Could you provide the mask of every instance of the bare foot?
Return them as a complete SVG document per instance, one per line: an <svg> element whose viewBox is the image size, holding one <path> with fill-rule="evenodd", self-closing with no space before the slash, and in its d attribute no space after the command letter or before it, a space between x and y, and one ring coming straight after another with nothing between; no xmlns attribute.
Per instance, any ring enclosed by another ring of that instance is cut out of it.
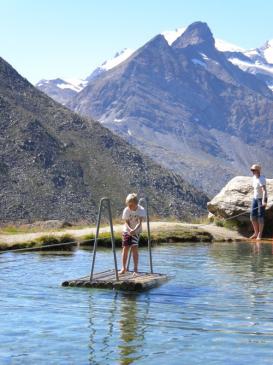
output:
<svg viewBox="0 0 273 365"><path fill-rule="evenodd" d="M256 234L254 234L250 237L248 238L252 239L256 239L257 238Z"/></svg>
<svg viewBox="0 0 273 365"><path fill-rule="evenodd" d="M134 277L138 276L138 272L136 271L134 271L133 276Z"/></svg>
<svg viewBox="0 0 273 365"><path fill-rule="evenodd" d="M256 239L257 240L261 240L262 238L259 234Z"/></svg>
<svg viewBox="0 0 273 365"><path fill-rule="evenodd" d="M125 274L127 270L125 269L123 269L119 271L119 273L120 275Z"/></svg>

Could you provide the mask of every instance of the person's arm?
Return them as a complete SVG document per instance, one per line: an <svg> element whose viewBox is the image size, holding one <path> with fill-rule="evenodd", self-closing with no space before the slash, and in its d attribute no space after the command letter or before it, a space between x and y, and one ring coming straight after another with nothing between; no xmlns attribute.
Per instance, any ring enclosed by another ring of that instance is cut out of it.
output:
<svg viewBox="0 0 273 365"><path fill-rule="evenodd" d="M267 192L266 185L263 185L262 188L263 194L262 201L262 205L266 207L267 203Z"/></svg>
<svg viewBox="0 0 273 365"><path fill-rule="evenodd" d="M125 221L125 225L129 232L131 233L133 230L130 226L130 222L127 218Z"/></svg>
<svg viewBox="0 0 273 365"><path fill-rule="evenodd" d="M141 227L143 219L141 216L138 220L138 222L136 226L132 229L131 230L131 234L134 234L135 232L136 231Z"/></svg>

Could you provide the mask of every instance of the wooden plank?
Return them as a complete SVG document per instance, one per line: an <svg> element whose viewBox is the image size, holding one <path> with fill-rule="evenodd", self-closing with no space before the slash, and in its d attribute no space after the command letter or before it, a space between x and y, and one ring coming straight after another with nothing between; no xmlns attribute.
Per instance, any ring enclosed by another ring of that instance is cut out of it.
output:
<svg viewBox="0 0 273 365"><path fill-rule="evenodd" d="M137 276L133 276L133 272L128 272L119 276L119 280L117 282L114 270L109 270L104 272L95 274L91 283L89 276L87 276L77 279L69 280L62 283L63 286L85 287L92 288L105 288L121 290L136 291L141 291L150 289L159 285L168 280L168 277L165 275L156 273L154 274L142 272L137 274Z"/></svg>

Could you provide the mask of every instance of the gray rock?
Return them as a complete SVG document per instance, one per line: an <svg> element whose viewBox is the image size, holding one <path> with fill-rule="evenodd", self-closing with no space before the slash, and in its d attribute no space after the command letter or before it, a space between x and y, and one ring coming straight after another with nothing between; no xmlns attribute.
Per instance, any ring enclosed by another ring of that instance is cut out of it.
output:
<svg viewBox="0 0 273 365"><path fill-rule="evenodd" d="M240 223L249 223L249 216L253 194L252 179L251 177L241 176L237 176L228 182L224 187L207 205L210 219L212 215L219 218L231 219ZM271 231L271 228L273 220L273 179L267 179L268 203L266 210L266 214L265 223L267 227L267 231Z"/></svg>
<svg viewBox="0 0 273 365"><path fill-rule="evenodd" d="M70 222L59 220L49 220L45 221L37 221L31 224L25 226L30 226L28 227L33 228L50 229L59 229L69 227L73 226L72 225Z"/></svg>

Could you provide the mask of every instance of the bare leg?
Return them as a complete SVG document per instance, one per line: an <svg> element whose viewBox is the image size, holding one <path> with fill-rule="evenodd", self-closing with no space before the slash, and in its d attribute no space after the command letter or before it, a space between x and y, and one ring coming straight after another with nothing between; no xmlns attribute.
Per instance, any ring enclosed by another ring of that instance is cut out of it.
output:
<svg viewBox="0 0 273 365"><path fill-rule="evenodd" d="M138 257L139 259L138 250L138 246L132 246L132 250L134 265L134 273L135 275L138 271Z"/></svg>
<svg viewBox="0 0 273 365"><path fill-rule="evenodd" d="M118 273L120 274L124 274L126 271L126 267L128 255L129 247L127 246L125 247L123 247L122 256L122 268L120 272Z"/></svg>
<svg viewBox="0 0 273 365"><path fill-rule="evenodd" d="M257 238L259 241L262 237L264 227L264 223L262 219L261 221L259 221L258 227L259 231L257 237Z"/></svg>
<svg viewBox="0 0 273 365"><path fill-rule="evenodd" d="M254 232L254 234L249 238L253 239L257 238L257 237L259 233L259 226L258 221L253 219L254 220L251 220L253 226Z"/></svg>

